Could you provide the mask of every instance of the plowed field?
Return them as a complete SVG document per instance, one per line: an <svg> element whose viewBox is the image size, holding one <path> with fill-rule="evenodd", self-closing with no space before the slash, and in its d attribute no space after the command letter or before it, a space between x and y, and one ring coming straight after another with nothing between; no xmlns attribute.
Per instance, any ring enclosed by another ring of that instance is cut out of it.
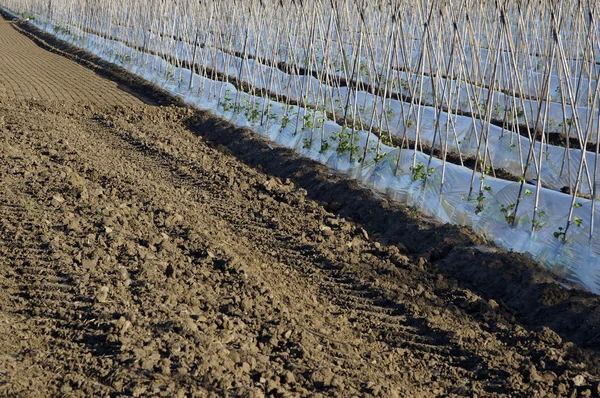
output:
<svg viewBox="0 0 600 398"><path fill-rule="evenodd" d="M493 248L467 230L433 223L406 208L389 202L319 166L200 111L174 105L158 106L161 93L149 94L147 86L123 84L136 80L29 27L0 19L0 347L0 395L17 397L168 396L341 396L425 397L440 396L599 396L600 299L556 281L529 259Z"/></svg>

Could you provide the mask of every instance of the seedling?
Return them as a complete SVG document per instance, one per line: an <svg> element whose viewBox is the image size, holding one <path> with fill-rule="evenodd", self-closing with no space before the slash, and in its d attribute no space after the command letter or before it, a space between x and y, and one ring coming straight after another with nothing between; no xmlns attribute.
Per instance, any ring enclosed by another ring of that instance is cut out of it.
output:
<svg viewBox="0 0 600 398"><path fill-rule="evenodd" d="M260 109L260 105L256 102L252 103L246 98L244 98L244 107L243 105L244 110L244 114L250 123L254 124L260 121L262 113L261 113Z"/></svg>
<svg viewBox="0 0 600 398"><path fill-rule="evenodd" d="M532 221L532 227L534 231L539 230L545 226L548 220L548 218L545 211L541 211L537 212L537 214L536 219Z"/></svg>
<svg viewBox="0 0 600 398"><path fill-rule="evenodd" d="M303 141L303 148L306 149L310 149L312 146L312 139L308 138L304 138Z"/></svg>
<svg viewBox="0 0 600 398"><path fill-rule="evenodd" d="M393 144L392 138L389 135L385 134L381 134L380 137L381 142L385 145L390 146L394 145Z"/></svg>
<svg viewBox="0 0 600 398"><path fill-rule="evenodd" d="M558 227L558 230L553 233L553 236L558 239L562 237L563 239L565 236L565 232L563 227Z"/></svg>
<svg viewBox="0 0 600 398"><path fill-rule="evenodd" d="M340 154L348 153L351 157L358 152L359 148L357 144L359 139L358 135L354 133L345 126L344 126L338 135L339 143L338 141L338 146L335 151Z"/></svg>
<svg viewBox="0 0 600 398"><path fill-rule="evenodd" d="M222 100L219 105L220 105L225 112L233 110L234 106L233 101L230 95L230 90L226 88L225 94Z"/></svg>
<svg viewBox="0 0 600 398"><path fill-rule="evenodd" d="M413 181L421 180L424 182L432 175L435 170L432 166L428 170L426 167L423 163L419 162L416 166L412 167L411 165L410 169L413 173Z"/></svg>
<svg viewBox="0 0 600 398"><path fill-rule="evenodd" d="M384 153L377 154L374 158L374 160L376 164L380 162L386 155L385 151Z"/></svg>
<svg viewBox="0 0 600 398"><path fill-rule="evenodd" d="M484 194L485 191L490 192L492 188L488 185L483 184L483 188L479 193L477 197L476 196L477 203L475 211L475 214L479 214L484 210L485 192Z"/></svg>
<svg viewBox="0 0 600 398"><path fill-rule="evenodd" d="M131 62L131 58L130 55L124 53L118 52L117 51L115 58L115 60L119 63L126 65L130 63Z"/></svg>
<svg viewBox="0 0 600 398"><path fill-rule="evenodd" d="M68 27L61 25L58 25L54 26L53 30L55 34L71 35L71 31Z"/></svg>
<svg viewBox="0 0 600 398"><path fill-rule="evenodd" d="M514 210L516 205L513 203L506 206L502 204L500 204L500 211L503 215L507 224L511 224L514 222L515 218Z"/></svg>
<svg viewBox="0 0 600 398"><path fill-rule="evenodd" d="M166 81L169 81L174 80L174 71L172 66L170 64L165 71L164 73L164 77Z"/></svg>

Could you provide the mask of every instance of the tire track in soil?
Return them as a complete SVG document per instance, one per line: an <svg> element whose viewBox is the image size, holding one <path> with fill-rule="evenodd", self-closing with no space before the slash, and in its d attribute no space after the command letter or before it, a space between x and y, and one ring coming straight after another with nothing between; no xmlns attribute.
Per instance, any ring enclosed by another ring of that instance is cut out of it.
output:
<svg viewBox="0 0 600 398"><path fill-rule="evenodd" d="M236 203L233 207L228 201L227 189L230 185L227 173L223 173L224 167L218 167L209 174L204 170L197 171L202 177L194 176L194 166L183 159L173 158L169 152L175 148L161 150L163 137L157 137L154 143L144 134L144 139L140 140L126 133L137 130L113 118L95 117L104 127L108 127L113 134L132 146L128 148L121 143L113 143L113 149L118 149L130 159L138 156L155 178L165 181L172 181L173 185L192 190L196 187L202 187L202 194L209 190L211 201L209 208L217 219L226 219L237 234L245 235L248 240L244 245L259 245L253 251L268 253L270 248L278 248L278 259L285 259L288 265L310 274L321 271L330 278L319 278L316 282L325 296L324 301L336 301L339 308L359 314L355 319L365 335L376 335L374 340L384 341L386 345L409 351L417 358L423 357L428 365L447 362L456 367L451 370L440 370L440 374L458 372L459 378L476 379L485 376L488 390L501 392L512 389L503 379L514 369L504 370L495 363L500 355L505 357L507 365L511 363L510 356L520 357L520 347L516 347L506 356L494 351L507 350L503 343L514 338L512 329L503 340L502 335L491 349L494 354L490 359L489 353L476 352L474 346L450 338L448 332L459 335L466 332L456 328L455 323L449 332L434 326L436 319L421 320L417 310L412 310L387 297L378 297L377 291L370 291L369 285L356 289L347 289L342 295L337 281L338 267L329 267L331 259L322 253L308 266L300 260L316 254L297 250L304 242L293 241L290 236L285 234L285 222L273 222L273 217L268 216L269 211L276 211L274 207L268 208L267 217L247 219L241 215L252 213L252 204L244 209L246 203ZM259 184L265 191L258 194L258 200L263 201L273 198L285 201L285 184L269 180ZM392 333L386 325L397 324L402 325L407 317L410 328L399 333ZM481 328L466 321L465 329ZM99 140L110 143L112 137L104 135ZM495 336L483 333L485 339L493 341ZM351 280L352 286L360 284L362 280ZM319 269L314 269L314 263L325 265ZM210 184L214 181L226 181L226 184ZM373 314L379 314L377 322L373 320ZM428 289L418 285L421 290L417 295ZM473 301L482 301L477 297L469 297ZM186 172L172 173L190 167ZM490 380L498 376L497 384ZM142 153L132 154L131 149ZM205 176L211 176L208 184ZM447 314L450 319L456 314ZM277 228L279 224L284 224L283 228ZM171 136L166 143L173 141ZM448 330L448 324L442 325ZM467 316L459 311L460 316ZM404 312L400 317L397 312ZM176 147L182 147L180 142Z"/></svg>
<svg viewBox="0 0 600 398"><path fill-rule="evenodd" d="M199 202L207 202L206 191L210 193L208 203L202 203L207 207L204 211L210 211L215 219L225 219L230 224L229 229L243 234L246 239L244 246L254 246L257 237L273 232L272 223L267 218L267 225L253 218L249 220L242 215L252 211L237 202L234 207L228 201L228 195L224 195L226 187L219 184L211 183L215 175L223 180L230 178L227 174L219 172L220 168L213 169L210 174L203 170L193 170L181 171L185 166L194 167L190 164L181 167L177 159L173 159L169 154L129 136L120 135L123 126L115 127L111 120L106 120L101 116L96 118L102 126L111 128L112 136L100 135L97 140L104 142L111 142L112 149L123 153L122 158L127 153L126 159L134 159L138 156L143 168L152 173L153 178L158 178L162 181L172 181L173 186L184 187L200 195ZM301 266L302 256L295 250L291 250L278 254L278 259L285 258L290 267ZM252 251L256 253L268 253L267 248L277 247L281 250L280 244L271 242L268 246L258 247L253 247ZM325 343L329 340L328 336L322 333L316 332L310 328L303 329ZM349 343L337 341L336 344L348 347ZM360 373L351 373L352 378L360 378ZM126 145L121 142L115 142L114 137L119 137ZM337 356L328 356L327 359L333 359ZM132 150L140 153L131 154ZM290 259L298 259L297 263ZM194 171L202 175L199 177Z"/></svg>
<svg viewBox="0 0 600 398"><path fill-rule="evenodd" d="M405 317L399 317L387 312L399 312L398 304L385 298L378 298L376 292L364 293L367 288L357 290L355 285L361 281L350 281L349 285L355 289L348 289L340 288L336 275L338 271L334 270L326 280L333 282L322 287L324 291L337 292L341 291L341 294L334 294L332 298L343 308L345 307L359 313L373 324L383 326L382 330L378 330L379 336L389 344L411 349L411 351L437 355L438 360L452 359L451 356L463 356L458 366L470 368L462 373L464 377L473 378L472 369L474 363L486 361L472 353L468 349L452 344L444 334L430 327L425 323L413 322L420 325L418 329L412 326L408 332L392 333L389 329L401 325ZM219 216L226 219L239 231L244 231L251 224L250 231L255 238L273 235L273 225L269 222L263 224L255 222L249 223L237 214L231 214L231 209L217 204L222 200L227 200L221 193L226 191L224 186L212 192L216 203L215 207ZM131 139L131 137L124 138L137 148L149 153L158 158L162 159L162 166L175 170L179 167L165 163L164 159L167 154L154 149L149 149L146 145ZM503 378L509 372L494 371L494 366L489 366L490 369L484 369L481 373L488 377L495 374ZM514 338L508 332L506 336L499 336L500 346ZM299 257L299 253L295 251L288 251L283 257L289 259ZM500 384L489 388L501 391L507 387ZM261 250L278 245L268 242ZM194 185L196 181L187 177L188 184ZM476 297L469 297L470 300L482 300ZM328 262L323 258L318 258L319 262ZM518 333L524 333L521 329L517 328ZM462 302L461 306L470 306ZM473 296L469 291L465 294ZM379 319L373 322L374 317ZM551 332L550 339L554 338ZM353 302L358 304L348 305ZM365 328L370 332L371 328Z"/></svg>
<svg viewBox="0 0 600 398"><path fill-rule="evenodd" d="M54 209L47 209L36 194L37 188L30 180L23 186L10 187L13 175L22 173L27 177L29 165L38 163L36 156L9 145L2 148L7 156L2 159L2 169L14 171L0 174L3 184L0 196L0 237L3 244L0 254L0 262L9 266L5 286L10 286L10 297L4 297L3 312L7 311L9 316L20 318L20 323L27 324L13 336L31 343L21 341L19 349L6 345L2 353L10 365L3 375L9 378L0 381L0 391L6 396L48 396L54 387L66 396L71 390L70 381L81 391L91 391L89 386L98 393L107 394L111 389L97 381L97 374L84 370L90 363L75 365L65 361L71 351L88 357L106 355L104 341L95 342L93 338L97 333L94 320L90 315L90 299L82 296L72 271L72 265L65 261L59 247L59 241L52 238L52 229L48 227ZM45 385L44 378L56 379L56 385ZM76 378L69 370L78 369L80 373Z"/></svg>

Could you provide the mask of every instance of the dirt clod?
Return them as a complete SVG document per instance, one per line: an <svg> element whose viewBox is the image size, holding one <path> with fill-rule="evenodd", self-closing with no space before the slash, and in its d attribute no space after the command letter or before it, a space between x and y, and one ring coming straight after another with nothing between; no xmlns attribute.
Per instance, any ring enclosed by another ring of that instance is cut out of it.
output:
<svg viewBox="0 0 600 398"><path fill-rule="evenodd" d="M109 288L106 286L101 286L98 290L98 291L95 297L97 302L101 303L105 303L108 299Z"/></svg>

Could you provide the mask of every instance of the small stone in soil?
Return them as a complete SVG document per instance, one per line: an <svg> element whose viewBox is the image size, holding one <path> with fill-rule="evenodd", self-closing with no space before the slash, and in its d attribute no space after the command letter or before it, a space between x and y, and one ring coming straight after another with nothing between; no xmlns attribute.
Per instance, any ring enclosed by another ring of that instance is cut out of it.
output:
<svg viewBox="0 0 600 398"><path fill-rule="evenodd" d="M100 303L103 303L107 301L108 297L109 288L106 286L101 286L98 290L98 291L95 298L96 298L96 301Z"/></svg>

